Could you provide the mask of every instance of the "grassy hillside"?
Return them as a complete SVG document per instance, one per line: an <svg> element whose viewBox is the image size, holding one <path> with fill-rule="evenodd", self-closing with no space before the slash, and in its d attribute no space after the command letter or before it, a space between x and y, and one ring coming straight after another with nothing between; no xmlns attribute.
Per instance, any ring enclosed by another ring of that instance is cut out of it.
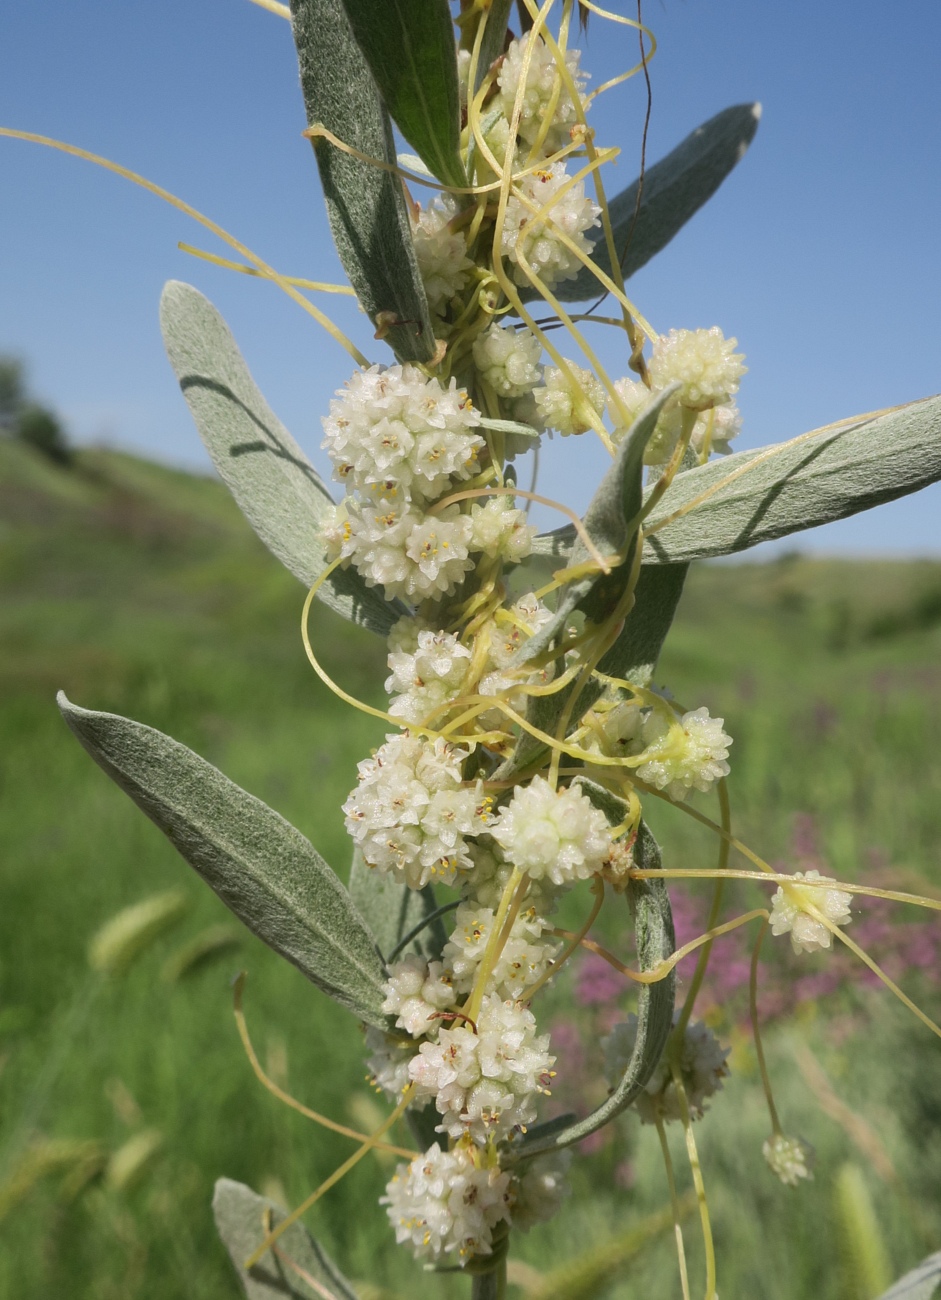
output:
<svg viewBox="0 0 941 1300"><path fill-rule="evenodd" d="M67 471L0 440L0 1235L0 1298L223 1300L237 1290L209 1223L212 1180L225 1173L299 1202L351 1149L283 1108L254 1082L233 1030L229 976L248 969L247 1010L259 1053L271 1073L315 1108L346 1119L369 1106L356 1028L346 1015L250 937L172 984L161 977L165 960L209 927L235 923L149 824L87 759L59 720L53 693L139 718L183 740L297 824L342 873L349 856L338 807L355 780L355 765L382 737L382 724L348 710L309 671L297 632L303 589L257 544L220 484L113 452L85 451ZM660 676L689 708L707 703L735 738L731 787L737 833L771 860L793 863L813 852L832 874L941 886L937 847L941 833L941 563L830 563L791 558L769 565L710 565L693 574ZM768 1127L735 999L714 1017L735 1044L736 1074L700 1129L727 1295L845 1297L865 1295L841 1168L859 1165L886 1239L891 1266L900 1270L941 1240L940 1045L885 996L850 985L798 1003L802 1032L844 1096L890 1154L900 1184L831 1116L797 1070L789 1018L769 1038L782 1111L819 1148L817 1182L794 1193L771 1184L759 1154ZM519 1249L540 1270L630 1227L667 1197L655 1148L633 1123L575 1173L582 1205L565 1231L534 1232ZM389 1173L376 1162L359 1167L309 1218L350 1275L442 1297L465 1295L463 1279L426 1279L393 1245L374 1201ZM185 918L122 978L102 979L88 971L87 939L118 908L176 886L188 900ZM326 666L354 694L377 700L385 661L379 641L320 611L315 635ZM716 852L708 833L668 808L652 813L670 863L707 866ZM610 1293L620 1298L674 1295L675 1267L668 1242L657 1243ZM135 1182L99 1176L104 1156L152 1129L161 1142ZM911 972L901 960L900 981L938 1017L941 999L931 971ZM774 952L776 989L826 965L823 958L795 965ZM578 1031L611 1008L583 1009ZM573 1044L558 1069L577 1072ZM86 1141L83 1160L60 1143ZM562 1011L572 980L553 996Z"/></svg>

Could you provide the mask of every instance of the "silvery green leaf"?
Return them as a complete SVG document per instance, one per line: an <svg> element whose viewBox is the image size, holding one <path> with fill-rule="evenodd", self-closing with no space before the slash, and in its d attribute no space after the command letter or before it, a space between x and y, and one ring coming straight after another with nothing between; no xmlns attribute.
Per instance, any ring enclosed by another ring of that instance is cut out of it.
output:
<svg viewBox="0 0 941 1300"><path fill-rule="evenodd" d="M460 114L455 36L448 0L372 0L343 0L347 17L388 110L404 136L416 150L433 174L446 184L463 187L467 182L459 152Z"/></svg>
<svg viewBox="0 0 941 1300"><path fill-rule="evenodd" d="M343 266L364 310L375 324L378 313L391 313L398 322L384 335L400 361L426 362L435 354L434 333L417 264L401 182L397 176L343 152L321 138L313 142L332 231ZM308 125L323 125L340 140L368 158L395 165L395 152L390 121L364 56L352 32L342 0L293 0L291 10Z"/></svg>
<svg viewBox="0 0 941 1300"><path fill-rule="evenodd" d="M248 1300L358 1300L357 1294L301 1222L294 1223L278 1238L277 1253L269 1250L249 1272L243 1265L275 1227L287 1217L287 1211L276 1203L257 1194L245 1184L221 1177L215 1184L212 1207L218 1233L231 1259ZM314 1286L306 1278L313 1279Z"/></svg>
<svg viewBox="0 0 941 1300"><path fill-rule="evenodd" d="M478 90L485 76L496 59L500 57L504 50L507 28L513 0L493 0L486 12L486 26L482 40L475 80L474 93Z"/></svg>
<svg viewBox="0 0 941 1300"><path fill-rule="evenodd" d="M713 194L744 155L757 129L761 110L759 104L741 104L725 109L692 132L677 148L645 172L641 188L639 178L609 202L615 247L620 252L623 278L628 279L666 245ZM603 291L594 275L584 266L575 278L555 285L553 291L562 301L579 301L595 298ZM601 269L610 275L611 263L603 236L598 238L592 256ZM532 290L524 290L522 298L536 296ZM638 188L642 194L638 207Z"/></svg>
<svg viewBox="0 0 941 1300"><path fill-rule="evenodd" d="M516 657L516 664L525 663L549 647L576 608L582 609L594 622L601 622L615 608L630 577L633 542L637 532L643 495L643 455L663 407L677 391L675 383L652 398L625 435L612 464L599 485L583 520L585 530L602 557L623 556L623 562L606 575L595 572L569 582L563 587L553 620L523 644ZM583 541L577 535L566 568L575 568L590 560L591 556Z"/></svg>
<svg viewBox="0 0 941 1300"><path fill-rule="evenodd" d="M366 922L384 959L399 949L399 955L412 951L428 961L438 959L447 937L440 918L432 919L438 908L433 891L428 885L421 890L413 890L393 879L389 874L367 866L360 852L357 848L354 852L349 881L350 896ZM402 939L425 922L424 927L412 942L402 948Z"/></svg>
<svg viewBox="0 0 941 1300"><path fill-rule="evenodd" d="M878 1299L880 1300L932 1300L941 1285L941 1252L937 1252L928 1257L917 1267L905 1275Z"/></svg>
<svg viewBox="0 0 941 1300"><path fill-rule="evenodd" d="M576 1143L607 1124L631 1104L652 1076L658 1064L672 1029L676 977L672 970L663 980L639 986L637 1011L638 1023L634 1047L623 1077L606 1100L588 1116L558 1131L538 1134L531 1142L524 1135L519 1148L519 1158L527 1159L547 1151L558 1150ZM673 921L665 882L658 879L630 880L628 898L633 914L639 969L647 971L672 955L675 948ZM645 823L641 822L634 848L635 865L641 870L659 870L662 864L659 847Z"/></svg>
<svg viewBox="0 0 941 1300"><path fill-rule="evenodd" d="M571 782L572 786L578 786L596 808L603 812L611 827L620 826L627 818L630 809L626 802L603 786L585 776L575 776Z"/></svg>
<svg viewBox="0 0 941 1300"><path fill-rule="evenodd" d="M385 1028L388 1020L382 1011L384 967L370 933L343 885L307 839L281 816L242 789L191 750L154 729L120 716L81 709L59 692L58 703L66 723L96 762L165 834L188 863L252 932L294 965L316 985L367 1023Z"/></svg>
<svg viewBox="0 0 941 1300"><path fill-rule="evenodd" d="M304 453L270 409L258 389L222 316L200 292L185 283L170 281L164 288L159 309L165 346L200 435L218 471L253 529L272 553L308 588L313 584L327 566L319 527L335 506L330 493ZM344 617L385 636L403 610L366 584L354 570L336 570L319 589L318 598Z"/></svg>
<svg viewBox="0 0 941 1300"><path fill-rule="evenodd" d="M941 397L931 397L890 412L808 434L784 443L731 455L678 475L645 524L645 558L650 563L673 564L738 552L764 542L840 519L918 490L941 479ZM688 506L689 513L673 520L674 513Z"/></svg>

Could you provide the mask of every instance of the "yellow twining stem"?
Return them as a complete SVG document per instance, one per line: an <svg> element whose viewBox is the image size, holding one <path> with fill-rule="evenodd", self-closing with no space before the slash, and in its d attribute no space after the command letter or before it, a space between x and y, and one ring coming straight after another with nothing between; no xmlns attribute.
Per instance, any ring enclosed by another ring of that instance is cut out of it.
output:
<svg viewBox="0 0 941 1300"><path fill-rule="evenodd" d="M920 1021L938 1037L941 1038L941 1028L922 1011L891 979L872 958L841 929L816 909L808 906L806 910L812 914L816 920L820 921L872 971L880 980Z"/></svg>
<svg viewBox="0 0 941 1300"><path fill-rule="evenodd" d="M771 1120L773 1135L780 1135L782 1131L777 1110L775 1105L760 1032L757 1002L757 974L761 946L770 921L770 915L760 928L753 948L750 967L749 990L749 1006L753 1037L760 1073Z"/></svg>
<svg viewBox="0 0 941 1300"><path fill-rule="evenodd" d="M828 879L827 887L855 894L923 907L932 910L941 911L941 900L899 891L886 890L876 887L835 880L831 883ZM666 868L655 870L632 869L629 873L632 878L641 879L653 878L714 879L718 877L718 869ZM770 869L759 871L750 871L734 869L722 869L722 879L754 880L770 884L793 885L797 883L793 874L775 872Z"/></svg>
<svg viewBox="0 0 941 1300"><path fill-rule="evenodd" d="M291 12L289 6L278 2L278 0L251 0L255 5L289 21L291 20Z"/></svg>
<svg viewBox="0 0 941 1300"><path fill-rule="evenodd" d="M229 260L181 241L176 246L182 251L190 255L218 266L249 276L267 279L271 278L267 274L252 267ZM351 286L330 283L289 276L281 276L285 283L315 291L355 297L355 291Z"/></svg>
<svg viewBox="0 0 941 1300"><path fill-rule="evenodd" d="M690 1300L690 1295L687 1266L681 1221L681 1210L676 1189L674 1170L663 1118L658 1114L655 1120L669 1189L674 1228L674 1234L677 1251L682 1294L683 1300Z"/></svg>
<svg viewBox="0 0 941 1300"><path fill-rule="evenodd" d="M587 532L582 521L575 512L558 501L527 491L516 486L508 484L500 487L471 489L456 492L445 497L428 508L427 514L435 514L451 505L464 500L486 497L511 495L529 500L557 510L571 520L577 533L600 571L606 575L612 572L612 561L602 556Z"/></svg>
<svg viewBox="0 0 941 1300"><path fill-rule="evenodd" d="M351 355L358 365L368 367L370 363L346 335L323 313L282 276L247 247L216 223L173 194L136 173L99 155L46 136L0 127L0 136L42 145L92 163L116 174L160 198L202 225L251 262L262 274L264 278L270 279L310 315Z"/></svg>
<svg viewBox="0 0 941 1300"><path fill-rule="evenodd" d="M306 1107L281 1088L264 1073L251 1042L242 1005L246 973L242 971L236 979L233 988L234 1015L241 1040L248 1059L257 1078L274 1096L299 1113L328 1129L360 1142L369 1141L369 1136L330 1119ZM375 1144L377 1150L381 1150L412 1159L417 1153L412 1150L385 1143L379 1142Z"/></svg>
<svg viewBox="0 0 941 1300"><path fill-rule="evenodd" d="M755 909L730 921L714 927L675 951L670 958L664 959L646 971L636 971L625 965L608 950L593 941L582 937L578 942L584 947L599 956L626 977L637 983L652 984L662 981L683 958L703 945L759 917L768 917L767 909ZM577 938L573 933L559 928L555 928L550 931L554 936L569 939Z"/></svg>
<svg viewBox="0 0 941 1300"><path fill-rule="evenodd" d="M693 1130L686 1092L681 1073L677 1064L674 1060L671 1064L672 1078L680 1108L682 1126L700 1214L706 1266L706 1283L705 1300L716 1300L716 1268L714 1246L704 1182Z"/></svg>
<svg viewBox="0 0 941 1300"><path fill-rule="evenodd" d="M504 933L504 924L509 914L517 913L529 886L529 877L515 866L503 891L476 977L473 989L464 1009L469 1020L476 1022L478 1017L487 985L509 935Z"/></svg>
<svg viewBox="0 0 941 1300"><path fill-rule="evenodd" d="M410 1083L407 1087L401 1101L376 1132L366 1139L362 1146L329 1177L296 1209L289 1214L273 1231L269 1233L259 1246L244 1262L243 1267L249 1272L288 1228L295 1222L372 1150L376 1148L378 1142L402 1115L411 1101L414 1085Z"/></svg>
<svg viewBox="0 0 941 1300"><path fill-rule="evenodd" d="M712 945L711 941L703 946L676 1028L677 1035L681 1038L691 1018L708 966ZM724 890L724 878L728 865L730 846L728 840L722 839L719 843L717 875L712 901L706 924L709 930L717 924ZM726 778L721 778L718 784L718 791L723 829L730 833L731 827L730 805Z"/></svg>

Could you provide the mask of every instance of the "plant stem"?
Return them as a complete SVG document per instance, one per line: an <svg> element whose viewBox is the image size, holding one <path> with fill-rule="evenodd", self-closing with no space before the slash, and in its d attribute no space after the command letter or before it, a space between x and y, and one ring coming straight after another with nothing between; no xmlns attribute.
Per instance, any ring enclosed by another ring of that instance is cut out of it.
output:
<svg viewBox="0 0 941 1300"><path fill-rule="evenodd" d="M472 1300L505 1300L506 1294L506 1261L505 1256L500 1262L495 1270L484 1274L474 1275L472 1285Z"/></svg>

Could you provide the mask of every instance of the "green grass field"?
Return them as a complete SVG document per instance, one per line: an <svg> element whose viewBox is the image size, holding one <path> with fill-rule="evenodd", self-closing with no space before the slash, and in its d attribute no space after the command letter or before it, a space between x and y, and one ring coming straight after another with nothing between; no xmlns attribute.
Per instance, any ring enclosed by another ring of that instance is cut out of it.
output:
<svg viewBox="0 0 941 1300"><path fill-rule="evenodd" d="M365 1125L370 1105L356 1023L248 935L172 983L163 977L166 961L210 927L238 924L70 737L53 703L60 687L78 704L132 715L181 739L292 820L343 875L349 856L339 806L355 779L355 764L382 738L383 726L338 702L310 672L298 635L302 590L258 544L219 484L112 452L84 452L69 472L0 441L0 1297L21 1300L223 1300L239 1291L210 1221L212 1181L224 1173L296 1204L351 1152L351 1145L289 1112L254 1081L231 1019L231 974L247 969L247 1014L259 1054L271 1074L311 1107ZM851 880L876 873L899 888L941 889L941 564L824 562L788 557L770 565L710 565L693 574L659 676L689 708L707 704L735 738L730 782L736 833L770 861L792 864L796 830L811 823L829 872ZM941 1044L887 994L852 982L771 1025L767 1045L785 1123L817 1147L816 1181L795 1191L776 1185L760 1157L768 1126L752 1053L734 1009L716 1018L733 1042L733 1076L698 1129L720 1260L719 1294L773 1300L861 1300L941 1242ZM561 1220L514 1243L514 1256L542 1275L576 1255L600 1255L668 1199L655 1135L628 1116L602 1151L575 1161L573 1203ZM376 1201L389 1170L370 1157L309 1215L309 1224L351 1278L370 1280L390 1295L466 1296L465 1279L425 1275L394 1243ZM122 907L171 887L185 892L186 915L120 978L90 972L86 945L97 928ZM379 641L319 612L315 638L327 669L352 693L379 703L385 655ZM663 1232L607 1280L592 1278L569 1294L655 1300L679 1294L672 1240ZM708 832L667 807L650 813L669 865L710 866L717 850ZM937 1019L941 1013L938 971L904 971L899 981ZM800 1045L810 1047L849 1110L837 1113L824 1088L808 1084ZM130 1175L110 1155L153 1131L152 1156ZM773 952L778 985L825 967L826 955L797 964ZM604 918L605 938L625 950L626 914ZM573 981L561 976L550 1002L562 1015ZM693 1217L685 1226L695 1278L700 1254ZM760 902L748 885L729 895L745 909ZM674 1143L682 1186L690 1182Z"/></svg>

